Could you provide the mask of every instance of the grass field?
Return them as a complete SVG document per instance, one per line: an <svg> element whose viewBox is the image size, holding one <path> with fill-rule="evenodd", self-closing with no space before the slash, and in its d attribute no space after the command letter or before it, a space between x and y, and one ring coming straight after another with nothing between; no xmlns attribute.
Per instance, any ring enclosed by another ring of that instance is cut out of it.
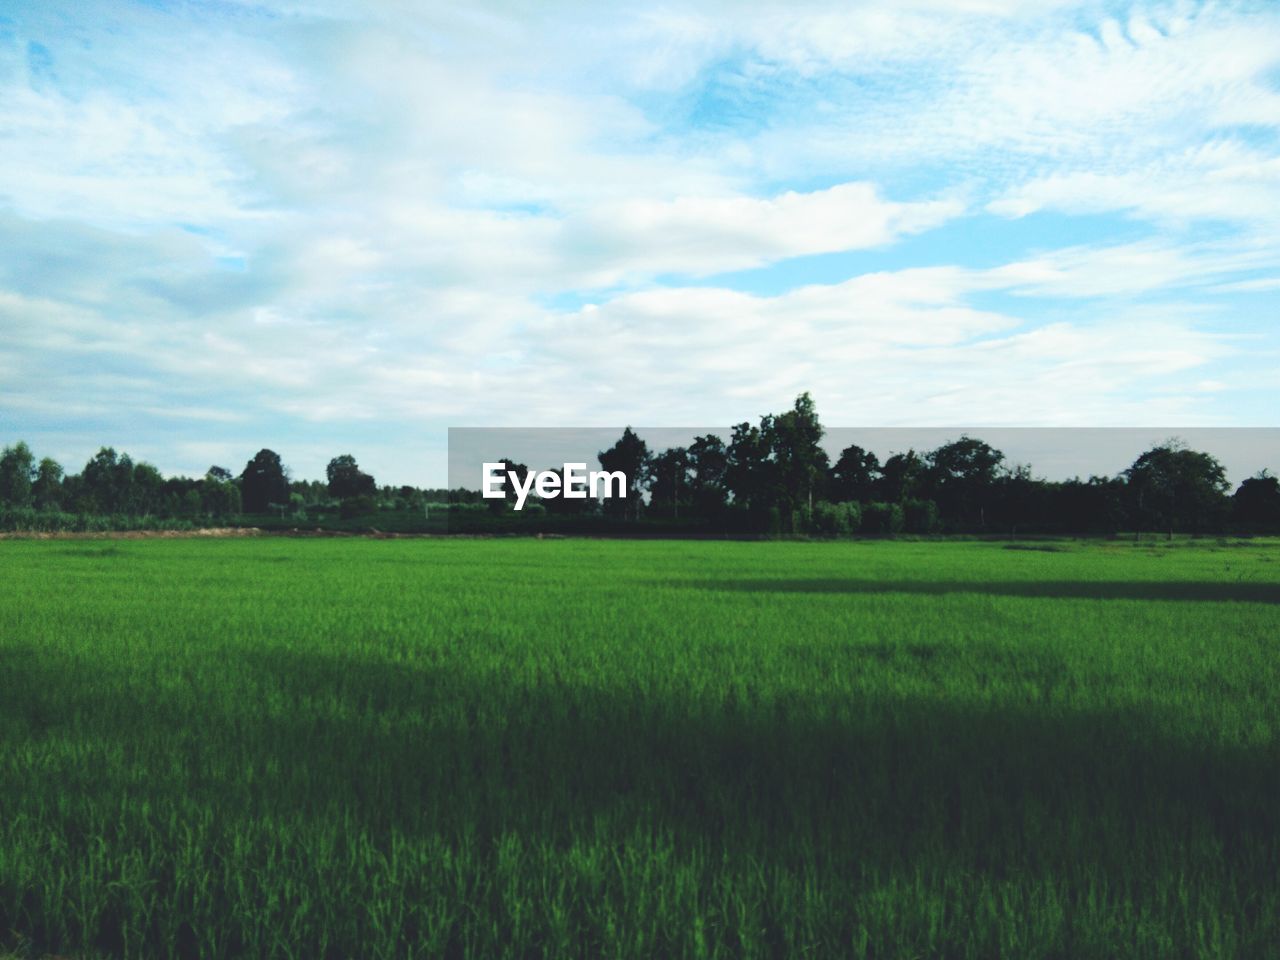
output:
<svg viewBox="0 0 1280 960"><path fill-rule="evenodd" d="M1026 550L978 542L757 543L492 540L258 540L0 541L0 944L20 956L129 957L1055 957L1277 957L1280 933L1280 544L1061 544Z"/></svg>

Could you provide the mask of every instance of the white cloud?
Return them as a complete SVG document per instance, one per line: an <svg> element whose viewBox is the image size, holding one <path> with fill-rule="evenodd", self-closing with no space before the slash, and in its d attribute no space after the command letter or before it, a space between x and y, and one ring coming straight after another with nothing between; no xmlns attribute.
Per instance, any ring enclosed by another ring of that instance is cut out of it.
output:
<svg viewBox="0 0 1280 960"><path fill-rule="evenodd" d="M1137 295L1201 287L1214 280L1238 275L1255 269L1280 267L1280 249L1246 242L1183 244L1153 240L1119 245L1069 247L1045 253L983 272L981 283L1025 295L1076 298Z"/></svg>
<svg viewBox="0 0 1280 960"><path fill-rule="evenodd" d="M803 255L883 246L903 236L927 230L962 213L962 204L950 199L899 204L881 199L872 183L847 183L808 193L790 191L766 199L738 196L685 196L670 200L639 199L597 206L581 219L571 218L567 228L582 259L612 261L605 269L623 276L671 273L697 276L752 267Z"/></svg>
<svg viewBox="0 0 1280 960"><path fill-rule="evenodd" d="M1016 187L987 206L993 213L1018 217L1046 209L1070 213L1129 212L1147 219L1182 225L1195 220L1216 220L1280 230L1280 158L1231 140L1211 142L1176 154L1162 156L1134 169L1118 172L1076 171L1042 176Z"/></svg>

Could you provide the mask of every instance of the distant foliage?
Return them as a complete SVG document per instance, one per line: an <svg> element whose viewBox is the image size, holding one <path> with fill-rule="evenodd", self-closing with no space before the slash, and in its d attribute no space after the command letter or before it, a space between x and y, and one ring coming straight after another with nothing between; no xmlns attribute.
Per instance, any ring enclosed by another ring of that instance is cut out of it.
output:
<svg viewBox="0 0 1280 960"><path fill-rule="evenodd" d="M506 497L485 499L478 490L379 486L350 453L330 459L324 480L293 480L277 452L263 447L236 477L226 467L211 466L203 478L164 477L154 466L103 446L77 474L65 474L56 460L40 459L21 440L0 451L0 508L89 517L161 518L203 523L231 520L287 529L299 524L354 529L358 518L379 514L378 529L393 526L404 532L439 532L443 520L431 520L432 505L472 506L485 520L461 513L446 525L455 532L565 532L607 535L681 534L845 536L968 534L1116 535L1120 532L1280 534L1280 481L1265 470L1230 491L1223 466L1214 456L1171 439L1144 452L1120 475L1049 481L1036 477L1030 465L1009 463L1003 452L967 434L931 450L893 452L884 459L856 444L845 447L832 464L821 443L825 433L812 398L804 392L787 411L736 424L728 437L698 436L688 445L653 452L631 427L596 457L604 470L624 472L629 482L626 497L597 500L530 496L522 511L514 512L515 482L527 478L530 466L505 459Z"/></svg>
<svg viewBox="0 0 1280 960"><path fill-rule="evenodd" d="M163 517L148 515L104 514L88 514L26 508L0 508L0 531L44 533L67 532L87 533L104 532L121 532L134 530L183 531L195 529L197 525L190 520L179 517Z"/></svg>
<svg viewBox="0 0 1280 960"><path fill-rule="evenodd" d="M932 500L910 498L902 501L903 521L903 528L907 533L924 535L938 533L941 529L941 516L937 503Z"/></svg>
<svg viewBox="0 0 1280 960"><path fill-rule="evenodd" d="M870 535L880 536L897 534L903 531L905 524L904 510L900 503L873 502L863 505L861 531Z"/></svg>
<svg viewBox="0 0 1280 960"><path fill-rule="evenodd" d="M834 537L850 536L859 530L861 511L859 504L851 501L836 503L820 501L810 510L803 508L803 514L806 520L805 526L808 531L819 536Z"/></svg>
<svg viewBox="0 0 1280 960"><path fill-rule="evenodd" d="M246 512L253 513L266 512L270 504L284 504L288 502L289 489L285 470L278 454L271 450L263 448L248 462L240 478L243 507Z"/></svg>

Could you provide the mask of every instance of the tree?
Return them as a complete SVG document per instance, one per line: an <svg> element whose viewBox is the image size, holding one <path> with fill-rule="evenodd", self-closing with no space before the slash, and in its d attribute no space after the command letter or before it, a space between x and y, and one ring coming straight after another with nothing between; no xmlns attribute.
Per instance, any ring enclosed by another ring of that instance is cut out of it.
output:
<svg viewBox="0 0 1280 960"><path fill-rule="evenodd" d="M504 512L508 505L517 502L516 481L523 487L530 472L530 468L526 465L505 458L499 461L504 472L504 498L500 499L495 498L487 500L490 512L497 514Z"/></svg>
<svg viewBox="0 0 1280 960"><path fill-rule="evenodd" d="M242 507L240 490L232 480L219 480L210 472L200 484L200 495L201 509L205 515L219 518L240 514Z"/></svg>
<svg viewBox="0 0 1280 960"><path fill-rule="evenodd" d="M32 484L35 472L33 465L34 459L31 451L25 442L19 441L13 446L6 446L0 456L0 505L19 508L30 506L32 498Z"/></svg>
<svg viewBox="0 0 1280 960"><path fill-rule="evenodd" d="M272 504L282 505L288 502L288 480L279 455L269 449L263 448L246 465L241 475L241 493L244 511L248 513L265 513Z"/></svg>
<svg viewBox="0 0 1280 960"><path fill-rule="evenodd" d="M1052 526L1070 531L1114 534L1124 527L1128 516L1128 491L1123 478L1091 476L1087 481L1074 478L1055 485L1050 506L1055 517Z"/></svg>
<svg viewBox="0 0 1280 960"><path fill-rule="evenodd" d="M777 506L788 516L790 529L794 532L796 511L801 505L812 511L815 493L822 494L821 485L828 469L828 457L820 444L825 431L820 424L811 395L807 391L796 398L792 409L782 414L765 419L762 428L775 468Z"/></svg>
<svg viewBox="0 0 1280 960"><path fill-rule="evenodd" d="M597 507L597 502L592 500L588 491L586 497L566 497L563 492L569 489L569 471L563 466L553 471L560 479L558 486L560 494L540 502L547 514L562 516L579 516L590 512ZM574 474L577 491L582 489L583 485L581 471ZM526 474L521 474L521 482L527 474L527 468L521 468L526 470ZM526 504L526 511L531 504Z"/></svg>
<svg viewBox="0 0 1280 960"><path fill-rule="evenodd" d="M926 466L923 460L912 448L905 453L892 454L882 466L879 477L873 486L879 502L899 503L920 493L924 487Z"/></svg>
<svg viewBox="0 0 1280 960"><path fill-rule="evenodd" d="M1243 481L1232 497L1232 515L1235 522L1249 532L1269 532L1280 530L1280 479L1263 470L1258 474Z"/></svg>
<svg viewBox="0 0 1280 960"><path fill-rule="evenodd" d="M987 509L990 503L999 467L1004 460L1004 454L982 441L964 435L957 440L943 445L926 455L926 479L944 517L960 522L976 522L980 526L985 526Z"/></svg>
<svg viewBox="0 0 1280 960"><path fill-rule="evenodd" d="M358 496L373 496L376 491L376 482L371 475L361 472L354 457L348 453L331 459L326 469L329 493L340 500Z"/></svg>
<svg viewBox="0 0 1280 960"><path fill-rule="evenodd" d="M728 461L726 447L719 437L713 435L697 436L687 450L689 466L690 501L696 514L706 518L718 516L724 509L728 496L725 480Z"/></svg>
<svg viewBox="0 0 1280 960"><path fill-rule="evenodd" d="M627 479L626 498L610 498L605 500L604 507L606 514L633 519L638 519L642 502L643 492L648 489L650 481L651 457L647 444L628 425L618 441L610 448L596 455L604 471L621 471Z"/></svg>
<svg viewBox="0 0 1280 960"><path fill-rule="evenodd" d="M992 508L987 519L1007 529L1016 536L1020 529L1025 530L1044 524L1050 519L1048 505L1050 490L1047 484L1034 478L1029 465L1017 464L995 478L990 489L992 496Z"/></svg>
<svg viewBox="0 0 1280 960"><path fill-rule="evenodd" d="M155 514L163 511L163 495L164 479L156 467L148 463L140 462L134 465L132 477L129 486L129 496L124 506L125 512L135 515Z"/></svg>
<svg viewBox="0 0 1280 960"><path fill-rule="evenodd" d="M85 493L95 511L103 513L126 513L130 506L134 476L134 464L128 454L118 454L112 447L103 447L87 462L82 474Z"/></svg>
<svg viewBox="0 0 1280 960"><path fill-rule="evenodd" d="M46 457L41 460L37 470L32 492L35 505L38 509L45 510L57 509L61 506L63 489L63 468L51 458Z"/></svg>
<svg viewBox="0 0 1280 960"><path fill-rule="evenodd" d="M651 505L667 515L678 519L682 504L687 509L691 493L690 476L690 461L687 449L683 447L673 447L655 456L652 461Z"/></svg>
<svg viewBox="0 0 1280 960"><path fill-rule="evenodd" d="M224 467L216 465L211 465L204 476L217 482L230 482L234 480L234 476L231 471Z"/></svg>
<svg viewBox="0 0 1280 960"><path fill-rule="evenodd" d="M868 502L872 500L876 481L880 471L880 465L876 455L855 444L845 448L831 469L829 478L828 491L834 501Z"/></svg>
<svg viewBox="0 0 1280 960"><path fill-rule="evenodd" d="M726 451L725 484L732 496L735 508L750 514L758 514L768 509L770 491L773 485L773 467L768 440L762 429L746 422L733 426L731 439Z"/></svg>
<svg viewBox="0 0 1280 960"><path fill-rule="evenodd" d="M177 506L177 512L183 517L198 517L202 511L203 500L199 488L193 487L183 493Z"/></svg>
<svg viewBox="0 0 1280 960"><path fill-rule="evenodd" d="M1228 485L1222 465L1209 454L1188 449L1180 440L1172 439L1143 453L1125 473L1136 521L1140 528L1165 530L1171 540L1175 530L1199 532L1220 526L1228 511L1226 495Z"/></svg>

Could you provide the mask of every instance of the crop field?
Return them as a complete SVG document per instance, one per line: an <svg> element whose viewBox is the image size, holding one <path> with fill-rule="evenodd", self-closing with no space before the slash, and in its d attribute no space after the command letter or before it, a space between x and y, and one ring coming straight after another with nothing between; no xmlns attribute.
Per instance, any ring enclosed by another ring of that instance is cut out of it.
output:
<svg viewBox="0 0 1280 960"><path fill-rule="evenodd" d="M631 542L575 540L252 539L0 541L0 952L19 957L649 957L1104 958L1275 957L1280 938L1280 542L1068 543L1025 545L977 542Z"/></svg>

